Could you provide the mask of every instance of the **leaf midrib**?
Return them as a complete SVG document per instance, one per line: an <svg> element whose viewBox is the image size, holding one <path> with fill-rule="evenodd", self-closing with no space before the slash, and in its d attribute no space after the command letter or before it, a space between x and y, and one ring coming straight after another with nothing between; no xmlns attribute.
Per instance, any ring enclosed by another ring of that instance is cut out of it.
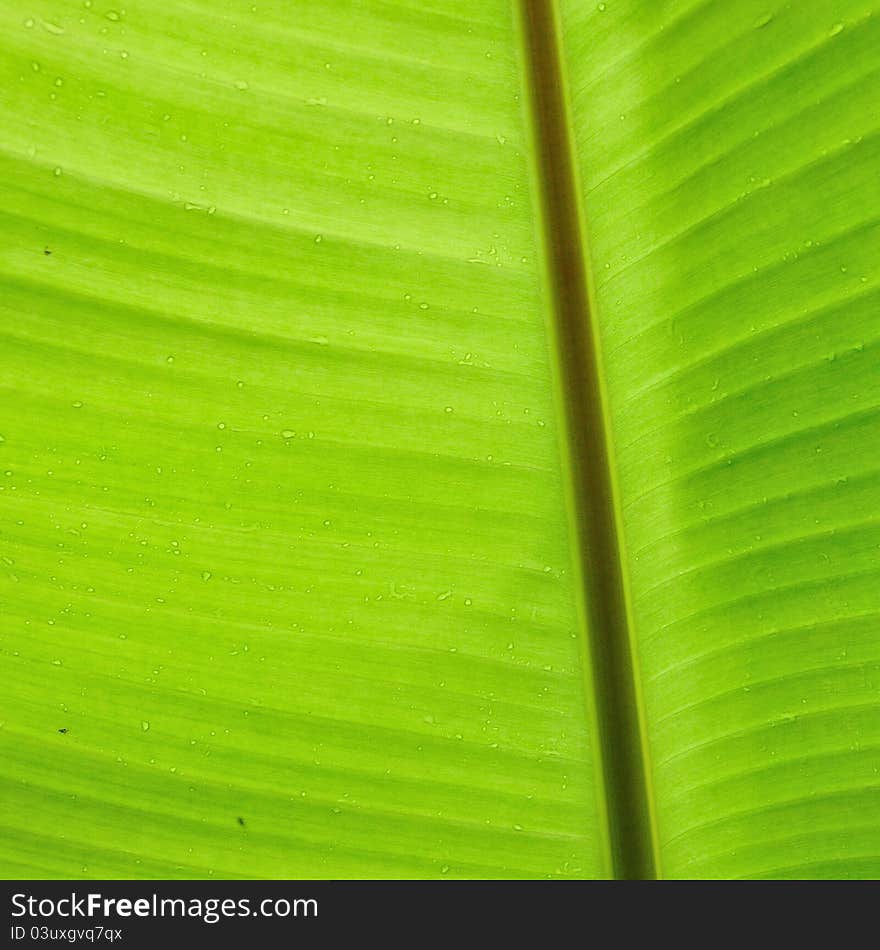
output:
<svg viewBox="0 0 880 950"><path fill-rule="evenodd" d="M535 164L533 171L540 194L540 223L546 281L551 301L551 333L555 346L569 512L580 602L579 609L587 679L588 713L596 719L597 762L602 779L610 865L613 876L622 879L658 878L659 859L642 707L626 577L619 497L614 472L614 456L590 268L565 81L562 43L554 0L523 0L519 3L528 95L528 122L532 129Z"/></svg>

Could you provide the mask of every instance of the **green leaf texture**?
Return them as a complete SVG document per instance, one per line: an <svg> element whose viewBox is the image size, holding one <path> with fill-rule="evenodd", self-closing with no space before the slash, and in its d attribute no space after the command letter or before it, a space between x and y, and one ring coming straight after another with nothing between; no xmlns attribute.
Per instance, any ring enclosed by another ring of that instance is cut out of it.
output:
<svg viewBox="0 0 880 950"><path fill-rule="evenodd" d="M510 4L303 3L126 3L125 11L46 1L28 17L4 7L2 422L3 869L7 875L114 877L359 877L603 875L607 871L590 740L532 200L516 21Z"/></svg>
<svg viewBox="0 0 880 950"><path fill-rule="evenodd" d="M39 0L0 8L0 676L0 876L7 878L594 878L614 875L602 746L639 737L602 735L593 710L609 698L590 661L581 581L596 552L578 551L564 384L554 340L553 222L541 214L542 178L535 145L543 120L530 93L522 5L511 2L157 0ZM880 277L880 16L875 1L558 0L558 27L588 271L616 495L658 871L665 877L880 877Z"/></svg>
<svg viewBox="0 0 880 950"><path fill-rule="evenodd" d="M605 4L562 3L564 40L609 397L653 777L662 871L670 877L880 876L880 342L878 253L880 249L880 18L871 2L719 3L618 1Z"/></svg>

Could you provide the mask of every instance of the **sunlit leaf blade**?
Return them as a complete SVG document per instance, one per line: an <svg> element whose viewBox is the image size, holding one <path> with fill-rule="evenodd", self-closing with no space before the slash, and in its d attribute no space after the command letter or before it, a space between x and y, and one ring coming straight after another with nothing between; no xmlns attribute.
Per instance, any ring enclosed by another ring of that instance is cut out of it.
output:
<svg viewBox="0 0 880 950"><path fill-rule="evenodd" d="M880 290L880 25L868 0L720 4L703 0L560 0L559 48L570 105L544 116L529 94L525 35L513 4L381 2L137 2L118 8L73 0L38 0L26 11L0 9L0 172L5 190L0 208L0 877L593 877L613 874L605 801L626 802L618 774L595 751L639 746L613 719L622 691L597 683L606 729L598 742L573 540L590 537L565 491L589 492L565 446L610 445L628 591L613 602L630 612L660 872L669 877L880 876L880 415ZM602 374L563 393L572 360L551 348L563 325L564 269L543 265L541 247L561 253L550 194L576 208L576 196L533 149L551 128L571 131ZM611 428L603 434L601 399L589 399L589 431L561 432L576 391L605 396ZM588 572L617 545L579 551Z"/></svg>
<svg viewBox="0 0 880 950"><path fill-rule="evenodd" d="M124 5L39 0L2 7L2 254L0 320L0 525L2 874L7 877L237 877L594 876L608 874L589 735L533 206L517 27L509 3L167 3L131 0Z"/></svg>
<svg viewBox="0 0 880 950"><path fill-rule="evenodd" d="M601 4L563 1L564 40L609 393L654 782L662 868L667 876L792 876L875 877L880 875L880 560L880 329L877 261L880 250L880 20L873 2L725 3L612 0Z"/></svg>

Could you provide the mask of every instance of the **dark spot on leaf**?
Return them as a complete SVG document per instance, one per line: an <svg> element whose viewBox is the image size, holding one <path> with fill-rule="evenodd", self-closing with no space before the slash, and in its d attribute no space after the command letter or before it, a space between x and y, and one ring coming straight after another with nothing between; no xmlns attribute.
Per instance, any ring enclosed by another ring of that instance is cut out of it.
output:
<svg viewBox="0 0 880 950"><path fill-rule="evenodd" d="M58 731L61 734L65 734L68 732L68 728L59 728Z"/></svg>
<svg viewBox="0 0 880 950"><path fill-rule="evenodd" d="M237 819L238 824L243 827L245 826L245 822L243 818L240 816L238 816Z"/></svg>
<svg viewBox="0 0 880 950"><path fill-rule="evenodd" d="M44 255L48 256L52 254L52 251L47 247L45 247L43 251Z"/></svg>

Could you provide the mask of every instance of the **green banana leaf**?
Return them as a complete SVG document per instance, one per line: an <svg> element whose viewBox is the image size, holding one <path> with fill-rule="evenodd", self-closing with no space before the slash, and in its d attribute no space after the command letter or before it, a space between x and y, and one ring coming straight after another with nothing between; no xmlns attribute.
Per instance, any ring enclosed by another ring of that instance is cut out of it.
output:
<svg viewBox="0 0 880 950"><path fill-rule="evenodd" d="M170 0L36 0L0 8L0 118L0 663L0 876L7 878L878 877L880 868L880 9L864 0L668 0L424 2L413 0Z"/></svg>

